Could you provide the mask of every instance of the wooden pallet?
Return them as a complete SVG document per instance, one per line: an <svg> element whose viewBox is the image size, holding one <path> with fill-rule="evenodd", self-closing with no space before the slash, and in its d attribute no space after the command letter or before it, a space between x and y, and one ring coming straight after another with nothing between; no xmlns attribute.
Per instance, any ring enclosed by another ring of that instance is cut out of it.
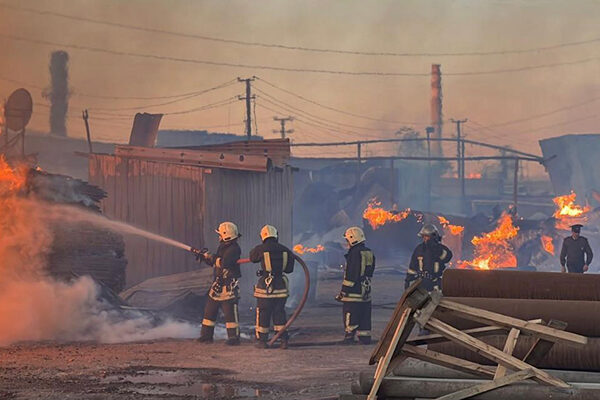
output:
<svg viewBox="0 0 600 400"><path fill-rule="evenodd" d="M367 399L374 400L385 376L407 358L415 358L475 375L484 376L492 379L475 386L439 397L438 400L461 400L508 385L530 379L542 384L562 388L570 388L567 383L534 366L551 348L554 343L561 343L573 346L584 346L588 341L587 337L565 331L566 325L559 321L551 321L547 325L541 320L527 321L446 300L439 291L427 292L417 281L406 290L371 357L371 364L378 363L374 382ZM486 366L419 347L417 345L442 341L448 340L475 352L496 363L497 367ZM441 314L447 314L483 324L485 327L462 331L438 319ZM521 360L511 355L520 335L531 335L537 339L525 358ZM502 351L478 339L482 335L496 333L500 330L508 332L507 339ZM415 325L434 333L409 339L410 333Z"/></svg>

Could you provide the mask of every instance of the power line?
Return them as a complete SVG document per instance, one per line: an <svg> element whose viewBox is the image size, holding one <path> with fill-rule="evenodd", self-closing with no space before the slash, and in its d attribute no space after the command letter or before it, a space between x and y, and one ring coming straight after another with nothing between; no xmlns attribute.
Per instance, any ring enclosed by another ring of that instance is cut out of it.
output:
<svg viewBox="0 0 600 400"><path fill-rule="evenodd" d="M335 75L360 76L389 77L425 77L431 75L427 73L401 72L357 71L338 70L311 68L303 68L285 67L266 65L259 65L235 63L177 57L124 51L73 44L62 43L38 39L25 38L18 36L6 34L0 34L0 37L10 40L32 43L47 46L59 46L79 50L100 53L149 59L207 65L237 68L244 68L258 70L266 70L301 73L311 73ZM518 72L561 66L582 64L600 60L600 57L590 57L588 58L572 61L527 66L504 69L500 69L484 71L446 72L444 76L466 76L487 75Z"/></svg>
<svg viewBox="0 0 600 400"><path fill-rule="evenodd" d="M257 78L257 79L278 90L296 97L300 99L328 110L337 112L346 115L364 119L373 121L389 123L405 124L412 125L428 125L428 123L418 122L411 122L394 120L380 119L375 118L350 112L325 105L314 100L312 100L296 93L278 86L262 78Z"/></svg>
<svg viewBox="0 0 600 400"><path fill-rule="evenodd" d="M199 91L193 92L187 96L175 99L170 101L154 104L143 105L128 107L117 107L113 108L107 107L95 107L89 108L89 110L98 111L117 111L136 110L162 106L173 104L182 101L188 100L195 97L220 89L227 87L235 83L237 81L233 79L223 83L210 88Z"/></svg>
<svg viewBox="0 0 600 400"><path fill-rule="evenodd" d="M45 16L49 16L113 27L144 32L162 34L172 36L245 46L280 49L307 52L342 54L350 55L373 56L410 57L436 57L445 56L452 57L505 55L535 53L600 42L600 38L596 38L555 44L530 48L505 50L458 52L381 52L308 47L303 46L238 40L198 34L179 32L156 28L151 28L103 20L46 10L42 10L5 4L0 4L2 8L31 13Z"/></svg>

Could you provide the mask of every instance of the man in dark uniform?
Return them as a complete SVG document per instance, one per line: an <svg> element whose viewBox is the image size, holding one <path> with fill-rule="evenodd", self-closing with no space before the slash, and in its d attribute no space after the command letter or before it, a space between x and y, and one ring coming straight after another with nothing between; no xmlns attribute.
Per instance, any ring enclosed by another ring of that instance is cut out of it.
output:
<svg viewBox="0 0 600 400"><path fill-rule="evenodd" d="M432 224L425 224L418 234L422 239L422 243L417 246L413 252L407 273L405 283L405 288L408 288L416 279L421 278L423 287L430 291L436 289L440 289L442 275L447 263L451 260L452 256L450 249L441 243L441 237L437 228Z"/></svg>
<svg viewBox="0 0 600 400"><path fill-rule="evenodd" d="M274 327L276 333L284 328L287 321L285 310L286 301L289 295L289 282L286 273L292 273L295 261L294 254L285 246L278 242L278 233L275 227L266 224L261 230L260 235L263 242L251 250L249 257L253 263L261 263L261 268L257 273L259 278L254 290L254 296L257 300L256 315L256 329L257 347L266 349L272 318ZM281 337L280 348L284 349L288 348L288 335L285 331Z"/></svg>
<svg viewBox="0 0 600 400"><path fill-rule="evenodd" d="M582 224L576 224L571 226L572 234L564 239L560 255L561 272L578 273L582 273L587 272L593 257L593 253L588 241L585 237L581 236L580 235Z"/></svg>
<svg viewBox="0 0 600 400"><path fill-rule="evenodd" d="M241 276L240 267L238 263L241 254L241 250L237 240L240 236L236 225L231 222L223 222L216 231L219 235L220 242L216 254L212 254L205 250L198 252L198 258L214 267L213 282L209 291L206 302L200 337L198 341L208 343L212 342L219 309L222 309L225 319L228 338L225 344L232 345L240 344L239 333L239 317L238 310L239 290L238 281Z"/></svg>
<svg viewBox="0 0 600 400"><path fill-rule="evenodd" d="M353 344L356 335L360 344L370 344L371 340L371 280L373 276L375 265L375 257L373 253L365 244L364 232L358 227L351 227L346 230L344 237L350 247L348 252L345 256L346 262L344 277L341 290L335 299L343 303L343 319L345 330L344 344Z"/></svg>

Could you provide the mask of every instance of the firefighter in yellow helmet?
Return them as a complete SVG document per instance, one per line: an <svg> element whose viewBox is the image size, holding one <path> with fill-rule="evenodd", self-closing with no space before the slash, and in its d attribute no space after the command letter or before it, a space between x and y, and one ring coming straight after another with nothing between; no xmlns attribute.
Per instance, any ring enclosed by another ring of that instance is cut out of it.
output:
<svg viewBox="0 0 600 400"><path fill-rule="evenodd" d="M343 303L343 319L345 330L344 344L352 344L356 335L360 344L370 344L371 340L371 280L373 276L375 265L375 257L373 253L365 244L365 235L360 227L350 227L345 231L344 236L349 246L349 250L345 256L346 262L343 281L341 291L335 299Z"/></svg>
<svg viewBox="0 0 600 400"><path fill-rule="evenodd" d="M225 344L232 345L240 344L239 333L239 316L238 311L239 289L238 281L241 276L240 267L238 263L242 251L238 243L239 234L237 226L231 222L222 222L216 231L219 236L219 247L214 255L204 249L198 253L198 258L214 267L213 282L209 291L207 298L199 341L209 343L213 341L214 328L216 323L219 309L224 313L228 338Z"/></svg>
<svg viewBox="0 0 600 400"><path fill-rule="evenodd" d="M276 228L270 225L265 225L260 232L262 243L251 250L249 257L252 262L261 264L261 269L256 272L259 278L254 290L254 296L257 300L256 315L256 331L257 347L266 349L272 319L275 332L282 330L287 321L285 306L289 293L289 283L286 274L293 272L295 257L291 250L278 242L278 233ZM285 331L281 337L280 348L286 349L288 345L288 335Z"/></svg>

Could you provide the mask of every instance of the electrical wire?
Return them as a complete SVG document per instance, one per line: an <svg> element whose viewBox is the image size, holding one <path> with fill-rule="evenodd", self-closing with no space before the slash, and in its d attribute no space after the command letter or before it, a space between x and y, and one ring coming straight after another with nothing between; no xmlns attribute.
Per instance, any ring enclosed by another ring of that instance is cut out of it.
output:
<svg viewBox="0 0 600 400"><path fill-rule="evenodd" d="M34 39L8 34L1 33L0 37L5 39L24 42L53 47L57 46L91 52L110 54L120 56L125 56L148 59L217 66L237 68L243 68L255 70L265 70L302 73L312 73L334 75L359 76L390 77L425 77L431 75L428 73L406 72L355 71L310 68L280 67L282 66L244 64L240 63L221 62L209 60L195 59L154 54L140 53L73 44L56 42L40 39ZM600 57L588 57L588 58L572 61L533 65L512 68L483 71L447 72L443 76L470 76L509 73L527 71L561 66L582 64L600 60Z"/></svg>
<svg viewBox="0 0 600 400"><path fill-rule="evenodd" d="M600 38L594 38L522 49L460 52L398 52L347 50L339 49L307 47L303 46L238 40L205 35L172 31L158 28L151 28L103 20L46 10L37 9L0 3L0 7L13 10L45 16L51 16L71 20L130 30L194 39L245 46L281 49L308 52L371 56L412 57L436 57L445 56L449 57L507 55L535 53L600 42Z"/></svg>

